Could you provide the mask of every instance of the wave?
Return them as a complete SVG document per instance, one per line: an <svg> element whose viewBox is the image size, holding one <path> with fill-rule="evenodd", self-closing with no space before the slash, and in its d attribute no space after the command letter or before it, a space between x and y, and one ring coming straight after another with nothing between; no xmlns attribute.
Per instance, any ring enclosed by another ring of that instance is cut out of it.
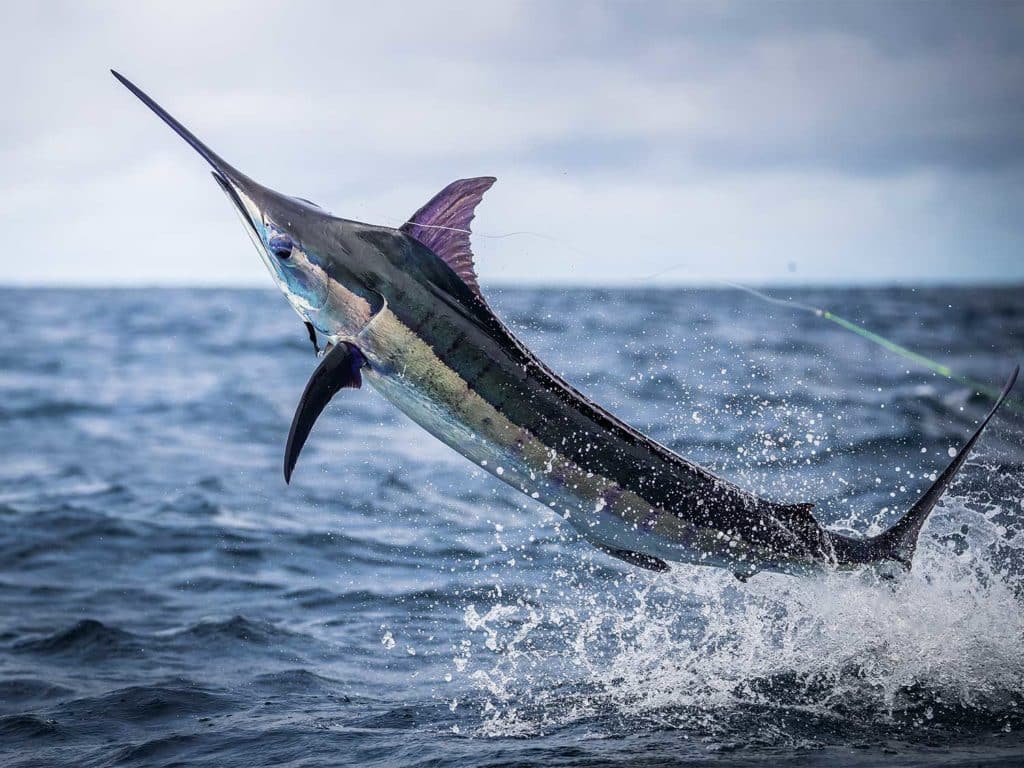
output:
<svg viewBox="0 0 1024 768"><path fill-rule="evenodd" d="M238 702L225 694L208 689L191 680L176 678L149 685L141 685L115 689L98 696L79 698L61 705L56 711L73 710L76 719L136 723L180 720L183 715L206 715L223 712L238 707Z"/></svg>
<svg viewBox="0 0 1024 768"><path fill-rule="evenodd" d="M345 684L338 680L318 674L308 669L299 668L258 675L251 680L249 685L262 692L272 693L277 695L288 694L307 696L325 695L341 703L349 703L353 700L350 695L342 693Z"/></svg>
<svg viewBox="0 0 1024 768"><path fill-rule="evenodd" d="M35 678L10 678L5 680L0 680L0 712L7 710L23 709L49 701L66 698L73 694L73 689L54 682Z"/></svg>
<svg viewBox="0 0 1024 768"><path fill-rule="evenodd" d="M37 739L43 737L52 737L58 734L60 729L56 720L46 718L31 714L19 714L0 717L0 737L13 740L20 738Z"/></svg>
<svg viewBox="0 0 1024 768"><path fill-rule="evenodd" d="M67 656L85 660L92 660L143 656L144 652L142 645L141 638L124 630L106 625L96 619L82 619L70 627L36 639L20 641L14 645L14 650L24 653L55 656Z"/></svg>
<svg viewBox="0 0 1024 768"><path fill-rule="evenodd" d="M278 626L268 621L254 621L237 614L230 619L218 621L203 621L166 635L178 640L185 639L197 641L205 645L227 642L236 645L240 643L258 646L273 646L300 636L293 632Z"/></svg>

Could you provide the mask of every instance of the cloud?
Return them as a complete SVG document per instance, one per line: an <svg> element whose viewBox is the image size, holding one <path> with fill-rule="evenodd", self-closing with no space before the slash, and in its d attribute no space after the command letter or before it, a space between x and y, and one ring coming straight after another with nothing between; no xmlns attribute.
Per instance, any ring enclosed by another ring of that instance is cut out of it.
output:
<svg viewBox="0 0 1024 768"><path fill-rule="evenodd" d="M267 283L232 214L198 158L108 76L112 65L139 83L230 161L272 187L311 199L343 215L395 225L452 177L498 174L476 226L484 234L526 230L540 234L476 239L482 276L486 279L623 282L662 271L662 280L873 280L1024 279L1024 91L1024 8L1008 3L469 4L237 2L209 4L23 3L7 11L7 37L0 58L12 79L0 145L0 204L25 244L6 269L6 281ZM666 272L682 259L693 267Z"/></svg>

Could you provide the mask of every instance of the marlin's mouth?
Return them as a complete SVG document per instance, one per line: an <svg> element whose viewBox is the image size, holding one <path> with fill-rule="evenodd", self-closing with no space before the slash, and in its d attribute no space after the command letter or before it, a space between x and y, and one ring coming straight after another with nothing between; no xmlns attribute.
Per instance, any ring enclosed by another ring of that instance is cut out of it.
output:
<svg viewBox="0 0 1024 768"><path fill-rule="evenodd" d="M237 191L233 184L218 170L213 170L211 174L220 187L224 191L236 208L247 229L247 232L254 237L262 252L262 244L260 235Z"/></svg>

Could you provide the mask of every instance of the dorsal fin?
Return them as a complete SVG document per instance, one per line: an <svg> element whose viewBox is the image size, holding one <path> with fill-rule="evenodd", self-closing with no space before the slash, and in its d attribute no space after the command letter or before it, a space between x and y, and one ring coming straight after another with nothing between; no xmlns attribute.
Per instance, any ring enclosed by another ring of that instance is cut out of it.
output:
<svg viewBox="0 0 1024 768"><path fill-rule="evenodd" d="M480 177L453 181L421 208L401 227L401 231L411 236L430 249L454 271L479 298L483 298L478 284L469 237L475 210L483 195L497 180L493 177Z"/></svg>

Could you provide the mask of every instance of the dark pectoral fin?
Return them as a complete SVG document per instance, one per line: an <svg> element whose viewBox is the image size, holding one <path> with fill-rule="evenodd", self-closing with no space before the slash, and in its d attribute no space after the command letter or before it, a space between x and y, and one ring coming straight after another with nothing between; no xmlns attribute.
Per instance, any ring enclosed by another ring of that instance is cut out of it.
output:
<svg viewBox="0 0 1024 768"><path fill-rule="evenodd" d="M626 550L610 548L602 546L597 547L610 556L617 558L634 566L657 572L666 572L670 570L668 564L659 558L649 555Z"/></svg>
<svg viewBox="0 0 1024 768"><path fill-rule="evenodd" d="M363 355L355 345L340 341L323 358L311 376L302 395L293 418L287 442L284 463L285 480L289 482L299 454L317 418L336 393L343 388L360 388L362 383L360 369L366 364Z"/></svg>

